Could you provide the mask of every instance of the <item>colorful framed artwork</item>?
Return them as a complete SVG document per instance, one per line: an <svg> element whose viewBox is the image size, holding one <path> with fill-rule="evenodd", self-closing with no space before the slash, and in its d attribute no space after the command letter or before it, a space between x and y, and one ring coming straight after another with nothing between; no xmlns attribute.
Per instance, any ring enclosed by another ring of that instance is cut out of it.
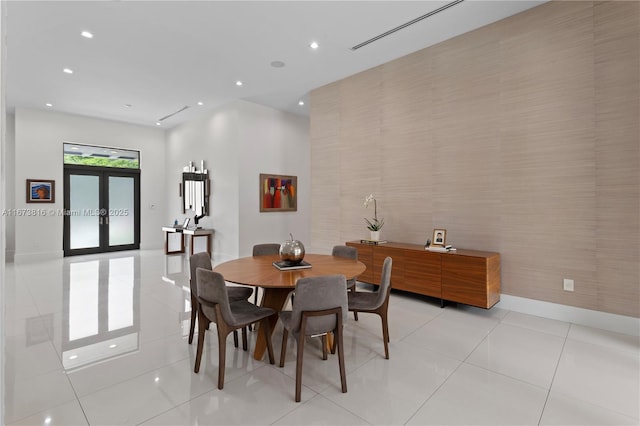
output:
<svg viewBox="0 0 640 426"><path fill-rule="evenodd" d="M297 176L267 174L260 174L260 212L297 211Z"/></svg>
<svg viewBox="0 0 640 426"><path fill-rule="evenodd" d="M55 203L55 180L33 179L27 179L26 184L26 203Z"/></svg>

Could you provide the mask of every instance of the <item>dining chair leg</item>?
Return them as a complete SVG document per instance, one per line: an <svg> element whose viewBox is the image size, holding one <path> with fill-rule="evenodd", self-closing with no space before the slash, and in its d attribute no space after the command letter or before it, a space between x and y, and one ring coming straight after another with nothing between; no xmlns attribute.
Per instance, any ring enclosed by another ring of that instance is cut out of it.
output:
<svg viewBox="0 0 640 426"><path fill-rule="evenodd" d="M303 357L305 336L301 333L298 337L296 368L296 381L295 402L301 402L301 385L302 375Z"/></svg>
<svg viewBox="0 0 640 426"><path fill-rule="evenodd" d="M243 350L246 351L248 350L247 333L247 329L246 327L242 327L242 340Z"/></svg>
<svg viewBox="0 0 640 426"><path fill-rule="evenodd" d="M379 308L378 315L380 315L382 321L383 333L383 339L385 350L385 358L389 360L389 351L388 344L390 340L389 334L388 319L388 296L387 299L383 305Z"/></svg>
<svg viewBox="0 0 640 426"><path fill-rule="evenodd" d="M275 364L275 359L273 349L271 333L269 322L269 318L268 317L262 320L262 325L260 328L264 330L266 342L267 344L267 348L269 359L270 364Z"/></svg>
<svg viewBox="0 0 640 426"><path fill-rule="evenodd" d="M226 356L226 340L229 332L224 325L222 325L218 322L217 326L218 328L218 347L219 351L218 368L218 389L223 389L224 385L225 372Z"/></svg>
<svg viewBox="0 0 640 426"><path fill-rule="evenodd" d="M340 374L341 378L341 382L342 392L347 393L346 371L345 370L344 355L343 334L342 325L339 320L339 324L337 328L337 332L335 337L338 341L337 346Z"/></svg>
<svg viewBox="0 0 640 426"><path fill-rule="evenodd" d="M238 347L238 335L237 330L235 330L233 331L234 345L237 349Z"/></svg>
<svg viewBox="0 0 640 426"><path fill-rule="evenodd" d="M198 312L198 301L192 295L191 298L191 319L189 336L188 341L189 344L192 344L194 335L196 320Z"/></svg>
<svg viewBox="0 0 640 426"><path fill-rule="evenodd" d="M284 367L287 345L288 335L288 331L285 327L283 330L282 346L281 347L280 360L279 367Z"/></svg>
<svg viewBox="0 0 640 426"><path fill-rule="evenodd" d="M357 281L356 284L352 287L348 290L354 293L356 292ZM354 320L357 321L358 321L358 314L355 310L354 312ZM332 353L335 353L335 351L332 351Z"/></svg>
<svg viewBox="0 0 640 426"><path fill-rule="evenodd" d="M198 373L199 371L201 360L204 344L204 340L206 329L208 321L203 313L199 311L198 318L198 326L199 326L197 347L195 364L194 368L194 372Z"/></svg>
<svg viewBox="0 0 640 426"><path fill-rule="evenodd" d="M254 305L259 306L258 303L258 287L255 287L254 290ZM255 324L249 324L248 326L248 330L251 331L255 329L257 329L257 323Z"/></svg>
<svg viewBox="0 0 640 426"><path fill-rule="evenodd" d="M336 340L337 340L334 335L331 347L331 354L335 354L336 352Z"/></svg>
<svg viewBox="0 0 640 426"><path fill-rule="evenodd" d="M326 334L321 337L322 341L322 346L323 360L327 360L327 357L328 335ZM335 338L334 340L334 346L335 344Z"/></svg>
<svg viewBox="0 0 640 426"><path fill-rule="evenodd" d="M389 347L388 349L389 338L388 325L386 316L381 316L383 333L383 340L385 352L385 358L389 360Z"/></svg>

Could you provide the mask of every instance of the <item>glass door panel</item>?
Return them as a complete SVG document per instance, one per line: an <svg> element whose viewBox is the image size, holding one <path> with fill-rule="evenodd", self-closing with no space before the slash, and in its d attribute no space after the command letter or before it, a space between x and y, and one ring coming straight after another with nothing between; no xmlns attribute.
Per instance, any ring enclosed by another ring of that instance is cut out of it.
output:
<svg viewBox="0 0 640 426"><path fill-rule="evenodd" d="M87 166L65 166L65 185L64 204L65 208L63 249L65 256L125 250L139 249L140 237L140 219L139 215L140 195L140 171L126 171Z"/></svg>
<svg viewBox="0 0 640 426"><path fill-rule="evenodd" d="M109 176L108 181L109 211L109 246L127 245L135 243L135 233L134 206L135 198L133 177Z"/></svg>
<svg viewBox="0 0 640 426"><path fill-rule="evenodd" d="M70 231L70 249L82 249L99 247L100 243L100 177L97 175L71 175L69 183L70 195L69 213Z"/></svg>

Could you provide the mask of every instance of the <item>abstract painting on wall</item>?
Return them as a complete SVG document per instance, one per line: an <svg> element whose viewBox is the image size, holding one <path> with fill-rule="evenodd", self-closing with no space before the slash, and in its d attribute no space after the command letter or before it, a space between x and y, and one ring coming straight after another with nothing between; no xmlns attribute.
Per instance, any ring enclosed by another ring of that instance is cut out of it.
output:
<svg viewBox="0 0 640 426"><path fill-rule="evenodd" d="M260 174L260 212L293 211L297 211L297 177L293 176L264 174Z"/></svg>

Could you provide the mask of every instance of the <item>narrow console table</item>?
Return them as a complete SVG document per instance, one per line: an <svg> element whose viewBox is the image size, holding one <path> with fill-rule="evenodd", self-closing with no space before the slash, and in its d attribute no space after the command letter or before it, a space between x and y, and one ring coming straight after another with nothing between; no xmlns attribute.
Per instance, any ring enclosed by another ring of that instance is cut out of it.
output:
<svg viewBox="0 0 640 426"><path fill-rule="evenodd" d="M161 228L165 234L165 254L185 253L185 236L187 235L191 236L190 241L190 254L194 254L194 239L200 237L206 237L206 250L211 256L211 239L214 232L214 229L192 228L185 228L169 226L166 226ZM176 234L176 233L180 234L180 248L176 250L170 250L169 245L169 238L170 234Z"/></svg>
<svg viewBox="0 0 640 426"><path fill-rule="evenodd" d="M387 256L393 259L391 282L392 288L438 298L444 306L445 301L457 302L489 309L500 300L500 285L501 284L500 253L461 249L444 253L427 251L422 245L402 243L363 244L358 241L348 241L346 245L355 247L358 251L358 260L366 264L367 270L358 277L359 281L379 285L382 264Z"/></svg>

